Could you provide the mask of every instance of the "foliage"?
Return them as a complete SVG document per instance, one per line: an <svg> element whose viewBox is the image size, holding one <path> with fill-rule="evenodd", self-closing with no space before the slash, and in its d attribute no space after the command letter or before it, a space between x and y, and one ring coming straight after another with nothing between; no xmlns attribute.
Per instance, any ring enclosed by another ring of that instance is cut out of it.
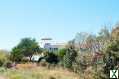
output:
<svg viewBox="0 0 119 79"><path fill-rule="evenodd" d="M112 34L111 34L113 39L118 40L119 40L119 23L118 25L117 23L116 28L113 29Z"/></svg>
<svg viewBox="0 0 119 79"><path fill-rule="evenodd" d="M107 48L106 52L106 56L110 58L111 57L115 57L113 58L117 61L115 63L117 63L118 58L119 60L119 41L115 41L111 42L111 43Z"/></svg>
<svg viewBox="0 0 119 79"><path fill-rule="evenodd" d="M49 52L45 58L48 63L53 64L57 64L59 61L58 56L52 52Z"/></svg>
<svg viewBox="0 0 119 79"><path fill-rule="evenodd" d="M109 70L116 69L118 69L119 55L119 41L114 41L110 42L110 43L107 47L105 53L104 61L105 65L103 68L103 70L102 74L107 75L105 76L106 78L103 78L106 79L108 77L109 77ZM102 76L101 75L101 77L102 77Z"/></svg>
<svg viewBox="0 0 119 79"><path fill-rule="evenodd" d="M64 48L62 50L61 48L58 52L58 56L61 58L63 58L66 53L66 50L68 49Z"/></svg>
<svg viewBox="0 0 119 79"><path fill-rule="evenodd" d="M62 66L63 66L64 58L65 55L67 50L66 48L62 48L64 49L60 49L57 53L57 55L59 59L59 65Z"/></svg>
<svg viewBox="0 0 119 79"><path fill-rule="evenodd" d="M74 68L76 73L84 73L84 71L89 67L87 66L91 66L92 62L92 59L93 55L92 54L88 52L85 52L81 53L83 52L78 52L78 54L76 58L75 68L74 66Z"/></svg>
<svg viewBox="0 0 119 79"><path fill-rule="evenodd" d="M110 33L108 28L106 26L100 30L98 38L101 40L102 39L108 39L110 37Z"/></svg>
<svg viewBox="0 0 119 79"><path fill-rule="evenodd" d="M13 48L11 53L11 57L10 57L12 61L20 62L22 59L24 55L23 54L21 50L22 49L20 49L16 47L14 48Z"/></svg>
<svg viewBox="0 0 119 79"><path fill-rule="evenodd" d="M77 53L73 47L69 47L71 48L68 48L65 55L64 56L64 67L68 68L72 68L72 65L74 61L75 63L75 59L77 55Z"/></svg>
<svg viewBox="0 0 119 79"><path fill-rule="evenodd" d="M13 48L11 54L11 59L14 61L18 61L16 62L23 60L21 59L25 56L30 57L35 53L37 52L37 53L41 52L41 51L38 44L35 39L27 38L23 38L19 44L15 47Z"/></svg>
<svg viewBox="0 0 119 79"><path fill-rule="evenodd" d="M9 60L9 54L8 53L4 51L0 51L0 66L2 66L6 64Z"/></svg>

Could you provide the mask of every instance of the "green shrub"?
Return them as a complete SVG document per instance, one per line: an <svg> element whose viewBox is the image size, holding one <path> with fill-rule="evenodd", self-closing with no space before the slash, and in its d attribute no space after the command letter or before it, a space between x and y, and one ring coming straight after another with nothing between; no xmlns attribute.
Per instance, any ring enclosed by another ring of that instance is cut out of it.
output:
<svg viewBox="0 0 119 79"><path fill-rule="evenodd" d="M4 52L0 52L0 66L1 66L5 65L8 60L9 62L9 55L8 54Z"/></svg>

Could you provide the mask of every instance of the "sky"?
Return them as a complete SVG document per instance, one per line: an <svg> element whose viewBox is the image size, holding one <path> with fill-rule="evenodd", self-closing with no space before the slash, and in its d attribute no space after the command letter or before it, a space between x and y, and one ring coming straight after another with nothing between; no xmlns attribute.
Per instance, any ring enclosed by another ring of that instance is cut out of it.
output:
<svg viewBox="0 0 119 79"><path fill-rule="evenodd" d="M74 38L77 32L85 32L92 33L96 34L105 24L108 24L113 25L119 21L119 0L0 0L0 49L4 49L9 50L19 43L20 39L24 38L25 37L29 37L36 38L37 41L40 42L41 38L48 37L52 38L53 40L61 42L68 41Z"/></svg>

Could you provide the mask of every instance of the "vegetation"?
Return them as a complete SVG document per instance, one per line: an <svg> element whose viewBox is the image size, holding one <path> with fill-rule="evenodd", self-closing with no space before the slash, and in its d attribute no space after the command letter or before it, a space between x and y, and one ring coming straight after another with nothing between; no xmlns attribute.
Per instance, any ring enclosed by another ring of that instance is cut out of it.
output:
<svg viewBox="0 0 119 79"><path fill-rule="evenodd" d="M119 69L119 38L118 40L119 34L119 28L118 30L119 27L116 27L112 32L112 38L105 51L105 61L103 61L107 64L106 65L104 68L104 72L106 76L107 74L107 79L109 75L109 70L114 69ZM114 36L113 37L113 35L114 35Z"/></svg>
<svg viewBox="0 0 119 79"><path fill-rule="evenodd" d="M58 51L58 55L62 60L63 58L66 53L67 49L65 48L61 49Z"/></svg>
<svg viewBox="0 0 119 79"><path fill-rule="evenodd" d="M77 55L77 52L72 48L74 47L69 47L71 48L68 48L65 55L64 56L64 67L69 68L71 69L73 64L74 61L75 63L75 59Z"/></svg>
<svg viewBox="0 0 119 79"><path fill-rule="evenodd" d="M11 54L11 58L13 61L17 61L17 62L21 61L23 57L29 57L31 60L32 55L35 53L40 53L41 51L41 49L40 49L38 44L35 39L27 38L23 38L19 44L15 47L13 48Z"/></svg>
<svg viewBox="0 0 119 79"><path fill-rule="evenodd" d="M14 69L10 69L4 70L6 69L0 69L0 76L3 75L1 76L5 79L9 79L7 78L12 79L79 79L79 76L76 74L72 72L68 71L65 69L65 70L60 68L56 68L52 70L48 70L47 68L39 67L34 68L36 67L28 69L16 69L18 70Z"/></svg>
<svg viewBox="0 0 119 79"><path fill-rule="evenodd" d="M0 50L0 66L4 66L8 63L7 62L11 61L9 59L9 53L6 51Z"/></svg>

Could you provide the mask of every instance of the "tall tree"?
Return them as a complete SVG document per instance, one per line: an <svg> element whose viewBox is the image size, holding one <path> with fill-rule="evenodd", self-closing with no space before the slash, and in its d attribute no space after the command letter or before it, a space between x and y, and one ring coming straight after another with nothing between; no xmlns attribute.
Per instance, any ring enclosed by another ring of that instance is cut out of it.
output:
<svg viewBox="0 0 119 79"><path fill-rule="evenodd" d="M31 57L34 53L39 52L41 51L38 44L35 39L29 38L23 38L17 46L12 49L11 56L14 61L21 61L22 57L26 56L31 58Z"/></svg>
<svg viewBox="0 0 119 79"><path fill-rule="evenodd" d="M105 27L101 29L96 39L98 43L102 44L104 47L106 43L106 46L108 42L109 43L111 39L111 34L108 28L105 26Z"/></svg>
<svg viewBox="0 0 119 79"><path fill-rule="evenodd" d="M99 50L101 50L101 51L106 49L106 48L108 44L109 43L110 43L111 38L111 34L108 28L107 27L106 25L105 27L101 29L97 37L96 38L96 42L98 45Z"/></svg>
<svg viewBox="0 0 119 79"><path fill-rule="evenodd" d="M113 29L112 34L111 34L113 39L119 40L119 23L118 25L117 23L116 28Z"/></svg>
<svg viewBox="0 0 119 79"><path fill-rule="evenodd" d="M69 68L71 69L73 64L74 61L75 63L75 59L77 55L77 53L75 49L72 41L71 40L68 44L68 46L66 52L64 56L64 67Z"/></svg>
<svg viewBox="0 0 119 79"><path fill-rule="evenodd" d="M119 35L119 27L117 24L117 27L112 30L111 35L112 37L110 42L108 43L106 48L104 52L105 52L104 55L105 55L104 58L105 68L104 66L104 71L103 71L107 78L106 79L109 77L108 73L109 75L109 70L115 69L119 69L119 65L118 67L119 61L119 37L118 39Z"/></svg>

